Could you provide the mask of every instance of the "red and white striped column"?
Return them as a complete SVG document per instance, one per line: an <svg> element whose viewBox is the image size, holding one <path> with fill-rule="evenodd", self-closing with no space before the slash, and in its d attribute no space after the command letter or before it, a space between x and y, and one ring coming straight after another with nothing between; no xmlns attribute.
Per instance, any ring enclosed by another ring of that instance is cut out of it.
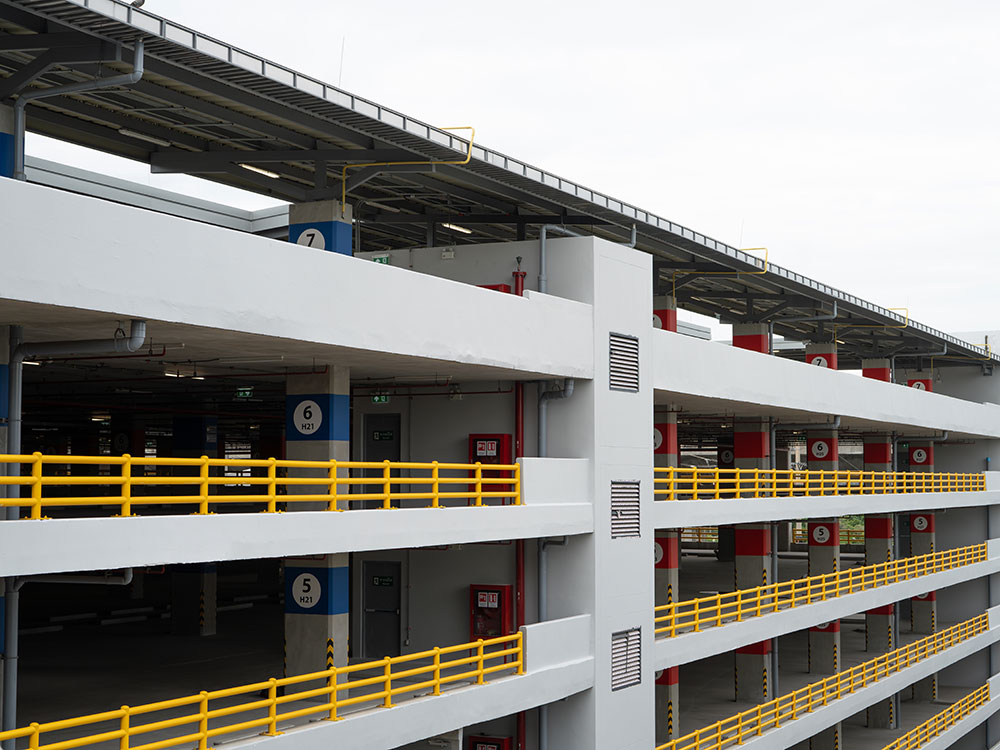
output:
<svg viewBox="0 0 1000 750"><path fill-rule="evenodd" d="M838 572L840 564L840 549L839 518L827 518L811 521L808 525L808 575L812 576ZM839 671L839 658L841 645L840 624L838 619L809 628L808 668L810 673L833 674Z"/></svg>
<svg viewBox="0 0 1000 750"><path fill-rule="evenodd" d="M660 416L660 421L654 423L653 443L655 467L678 467L679 449L677 419L677 413L672 411Z"/></svg>
<svg viewBox="0 0 1000 750"><path fill-rule="evenodd" d="M769 524L750 524L735 526L735 590L750 589L769 584L772 548ZM737 649L735 653L735 669L736 699L757 702L764 702L770 699L769 677L771 641L768 640Z"/></svg>
<svg viewBox="0 0 1000 750"><path fill-rule="evenodd" d="M890 382L891 365L889 358L876 358L872 359L862 359L862 375L865 377L886 382Z"/></svg>
<svg viewBox="0 0 1000 750"><path fill-rule="evenodd" d="M935 513L922 512L910 515L910 556L929 555L935 553ZM911 598L911 618L912 632L920 634L932 634L936 632L936 591L931 591ZM934 674L913 684L913 696L915 700L932 701L937 698L937 675Z"/></svg>
<svg viewBox="0 0 1000 750"><path fill-rule="evenodd" d="M838 369L838 358L837 345L834 341L824 343L811 343L806 345L805 352L805 359L806 363L811 365L835 370Z"/></svg>
<svg viewBox="0 0 1000 750"><path fill-rule="evenodd" d="M732 342L734 347L770 354L770 345L769 328L766 323L739 323L733 325Z"/></svg>
<svg viewBox="0 0 1000 750"><path fill-rule="evenodd" d="M933 372L916 371L908 374L907 379L907 387L933 392Z"/></svg>
<svg viewBox="0 0 1000 750"><path fill-rule="evenodd" d="M654 328L675 332L677 331L677 312L676 299L672 296L655 296L653 300L653 324Z"/></svg>
<svg viewBox="0 0 1000 750"><path fill-rule="evenodd" d="M914 441L909 444L908 452L909 462L909 470L912 472L934 472L934 443L931 441Z"/></svg>
<svg viewBox="0 0 1000 750"><path fill-rule="evenodd" d="M678 530L656 532L654 553L655 569L655 604L660 605L676 602L679 591L679 572L680 546ZM656 742L660 744L679 736L679 690L678 667L674 666L657 672L655 680L656 722Z"/></svg>

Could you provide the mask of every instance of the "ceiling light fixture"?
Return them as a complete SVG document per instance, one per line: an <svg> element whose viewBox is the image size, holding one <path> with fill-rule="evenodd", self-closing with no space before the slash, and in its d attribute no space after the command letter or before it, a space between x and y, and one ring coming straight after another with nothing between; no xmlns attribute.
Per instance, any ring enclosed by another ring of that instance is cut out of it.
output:
<svg viewBox="0 0 1000 750"><path fill-rule="evenodd" d="M378 209L394 213L400 213L402 212L400 208L372 201L368 201L367 205Z"/></svg>
<svg viewBox="0 0 1000 750"><path fill-rule="evenodd" d="M442 226L451 230L465 234L472 234L472 230L466 228L461 226L449 223L443 223Z"/></svg>
<svg viewBox="0 0 1000 750"><path fill-rule="evenodd" d="M117 132L121 135L141 140L163 147L169 147L173 144L170 141L129 129L125 128L120 128Z"/></svg>
<svg viewBox="0 0 1000 750"><path fill-rule="evenodd" d="M36 366L40 366L42 363L38 361L26 360L25 360L21 363L24 365Z"/></svg>
<svg viewBox="0 0 1000 750"><path fill-rule="evenodd" d="M239 166L249 171L254 172L273 179L280 179L280 174L257 166L245 163L240 163Z"/></svg>

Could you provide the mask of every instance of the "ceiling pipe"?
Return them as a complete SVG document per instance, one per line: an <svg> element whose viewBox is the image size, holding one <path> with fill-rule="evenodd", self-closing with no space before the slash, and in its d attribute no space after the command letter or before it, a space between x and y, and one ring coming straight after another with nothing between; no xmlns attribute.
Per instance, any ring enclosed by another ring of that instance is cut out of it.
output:
<svg viewBox="0 0 1000 750"><path fill-rule="evenodd" d="M547 236L547 232L552 231L575 237L581 237L585 236L567 228L561 225L546 224L541 226L539 234L539 262L538 291L541 293L547 293L547 251L546 246Z"/></svg>
<svg viewBox="0 0 1000 750"><path fill-rule="evenodd" d="M835 416L832 422L820 423L785 423L775 420L774 425L775 431L791 431L814 430L835 430L839 429L841 422L841 416Z"/></svg>
<svg viewBox="0 0 1000 750"><path fill-rule="evenodd" d="M135 42L135 48L132 73L125 74L41 89L35 89L20 93L14 105L14 179L26 181L25 160L26 105L32 101L68 94L77 94L109 88L135 85L144 75L144 41L140 39Z"/></svg>
<svg viewBox="0 0 1000 750"><path fill-rule="evenodd" d="M637 227L634 223L631 227L630 238L629 242L625 243L620 243L625 247L631 248L635 248L637 241Z"/></svg>
<svg viewBox="0 0 1000 750"><path fill-rule="evenodd" d="M933 352L920 352L906 353L900 352L893 354L889 357L890 365L890 382L895 383L896 375L896 361L897 357L917 357L915 358L944 356L949 352L948 344L944 343L942 350Z"/></svg>

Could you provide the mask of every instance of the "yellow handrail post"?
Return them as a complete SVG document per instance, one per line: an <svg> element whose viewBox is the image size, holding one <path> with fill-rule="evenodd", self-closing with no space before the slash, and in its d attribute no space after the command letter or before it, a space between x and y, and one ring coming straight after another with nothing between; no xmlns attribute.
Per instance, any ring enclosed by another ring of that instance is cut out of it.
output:
<svg viewBox="0 0 1000 750"><path fill-rule="evenodd" d="M524 632L519 630L517 639L518 649L518 663L517 674L521 675L525 674L524 663Z"/></svg>
<svg viewBox="0 0 1000 750"><path fill-rule="evenodd" d="M122 716L120 720L120 725L119 730L123 733L119 740L119 750L129 750L130 738L130 719L129 706L125 705L121 706Z"/></svg>
<svg viewBox="0 0 1000 750"><path fill-rule="evenodd" d="M29 738L29 750L38 750L40 741L40 725L36 722L32 722L30 725L32 732Z"/></svg>
<svg viewBox="0 0 1000 750"><path fill-rule="evenodd" d="M31 474L32 478L31 492L32 500L31 512L30 517L35 520L42 518L42 496L43 480L42 476L43 462L43 455L39 452L34 452L33 457L32 470Z"/></svg>
<svg viewBox="0 0 1000 750"><path fill-rule="evenodd" d="M122 455L123 461L122 467L121 508L121 517L127 517L131 516L131 455L126 453Z"/></svg>
<svg viewBox="0 0 1000 750"><path fill-rule="evenodd" d="M479 685L485 684L484 669L484 639L478 639L477 644L477 675L476 684Z"/></svg>
<svg viewBox="0 0 1000 750"><path fill-rule="evenodd" d="M328 720L333 721L341 720L338 716L338 670L335 666L327 670L329 672L327 689L330 691L330 707L328 716Z"/></svg>
<svg viewBox="0 0 1000 750"><path fill-rule="evenodd" d="M338 504L338 463L336 459L331 459L328 474L329 487L328 491L330 498L327 509L330 511L342 511Z"/></svg>
<svg viewBox="0 0 1000 750"><path fill-rule="evenodd" d="M268 690L268 717L269 719L267 732L263 733L267 736L276 736L280 733L277 730L277 682L276 678L270 678ZM207 720L207 709L206 711L206 722ZM205 750L205 748L200 749Z"/></svg>
<svg viewBox="0 0 1000 750"><path fill-rule="evenodd" d="M267 513L276 513L277 492L276 469L276 460L273 456L268 459L267 474L268 483L267 505Z"/></svg>
<svg viewBox="0 0 1000 750"><path fill-rule="evenodd" d="M440 647L434 646L434 657L433 665L434 669L433 674L433 695L438 696L441 694L441 685L440 681L441 675L441 666Z"/></svg>
<svg viewBox="0 0 1000 750"><path fill-rule="evenodd" d="M388 459L384 461L383 476L383 509L391 509L391 463Z"/></svg>
<svg viewBox="0 0 1000 750"><path fill-rule="evenodd" d="M207 691L201 691L199 705L199 742L198 744L199 750L207 750L208 744L208 733L209 725L208 721L209 705L208 695Z"/></svg>
<svg viewBox="0 0 1000 750"><path fill-rule="evenodd" d="M477 461L475 465L475 506L482 506L482 462Z"/></svg>
<svg viewBox="0 0 1000 750"><path fill-rule="evenodd" d="M201 482L200 485L200 501L198 514L203 515L208 514L209 482L209 459L204 454L201 458L200 475Z"/></svg>
<svg viewBox="0 0 1000 750"><path fill-rule="evenodd" d="M441 507L439 494L440 490L439 462L435 460L432 463L432 507L437 508Z"/></svg>
<svg viewBox="0 0 1000 750"><path fill-rule="evenodd" d="M384 666L383 669L383 678L384 692L383 707L389 708L393 706L392 699L391 657L387 656L383 659Z"/></svg>
<svg viewBox="0 0 1000 750"><path fill-rule="evenodd" d="M516 491L515 501L514 505L522 505L521 479L520 477L521 473L521 465L519 462L515 462L514 476L515 482L514 486Z"/></svg>

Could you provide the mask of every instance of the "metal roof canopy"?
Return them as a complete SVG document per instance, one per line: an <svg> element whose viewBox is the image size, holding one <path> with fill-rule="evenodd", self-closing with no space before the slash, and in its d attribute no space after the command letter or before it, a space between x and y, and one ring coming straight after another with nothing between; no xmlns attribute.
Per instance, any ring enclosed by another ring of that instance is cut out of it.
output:
<svg viewBox="0 0 1000 750"><path fill-rule="evenodd" d="M30 130L150 164L153 171L186 173L293 202L340 197L342 165L352 163L347 190L366 250L424 246L430 228L457 222L473 231L448 237L448 245L533 238L542 224L578 225L601 237L621 242L635 225L638 248L655 255L654 291L677 294L679 307L733 322L773 322L775 331L789 338L820 341L840 340L841 363L857 366L861 358L896 355L907 364L919 364L947 345L949 355L934 357L934 364L994 364L1000 356L829 286L743 252L646 211L476 144L468 164L361 167L375 161L459 161L469 149L469 141L117 0L0 0L0 98L9 98L26 85L50 87L130 69L133 41L142 36L146 49L146 74L135 86L35 101L27 110ZM830 314L837 304L836 320L812 322L791 319ZM279 175L275 178L240 167L248 163Z"/></svg>

